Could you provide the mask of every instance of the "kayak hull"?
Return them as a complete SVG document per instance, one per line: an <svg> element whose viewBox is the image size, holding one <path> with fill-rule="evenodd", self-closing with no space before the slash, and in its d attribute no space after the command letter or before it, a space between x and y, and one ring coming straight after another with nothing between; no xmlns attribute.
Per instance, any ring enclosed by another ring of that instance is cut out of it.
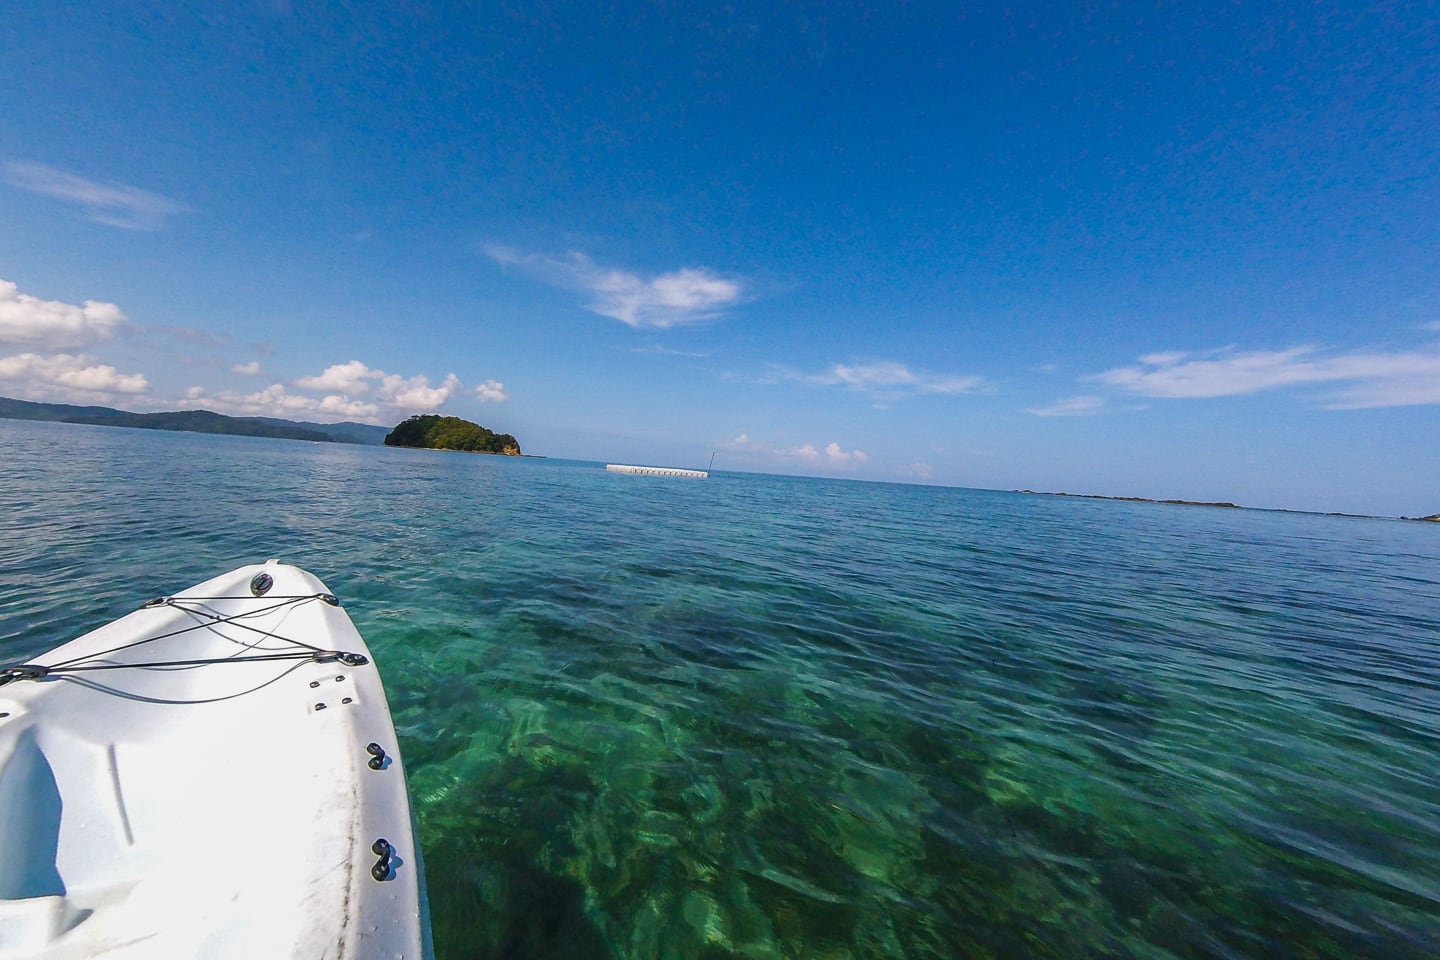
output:
<svg viewBox="0 0 1440 960"><path fill-rule="evenodd" d="M380 677L360 634L321 581L300 568L273 563L243 567L156 602L30 661L33 676L0 685L0 865L0 957L244 957L421 957L429 954L422 874L402 761Z"/></svg>

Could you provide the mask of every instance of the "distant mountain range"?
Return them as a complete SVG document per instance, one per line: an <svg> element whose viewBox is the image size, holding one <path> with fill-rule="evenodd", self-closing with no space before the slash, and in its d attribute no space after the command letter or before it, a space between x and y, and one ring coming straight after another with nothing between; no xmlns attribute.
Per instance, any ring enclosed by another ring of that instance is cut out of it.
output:
<svg viewBox="0 0 1440 960"><path fill-rule="evenodd" d="M106 407L34 402L0 397L0 418L26 420L49 421L205 433L242 435L314 441L380 445L391 428L349 421L327 424L263 417L233 417L204 410L146 413L134 413Z"/></svg>

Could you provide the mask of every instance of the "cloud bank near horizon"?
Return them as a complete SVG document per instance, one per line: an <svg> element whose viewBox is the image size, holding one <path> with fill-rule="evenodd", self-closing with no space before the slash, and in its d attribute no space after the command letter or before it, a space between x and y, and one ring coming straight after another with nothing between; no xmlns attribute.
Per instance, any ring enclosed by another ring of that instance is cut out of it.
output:
<svg viewBox="0 0 1440 960"><path fill-rule="evenodd" d="M502 403L510 399L503 382L492 378L468 388L451 372L435 384L424 374L406 376L371 367L357 359L327 366L321 372L252 391L219 389L196 385L168 398L153 395L151 380L142 372L130 373L80 350L109 341L124 332L132 349L153 350L157 344L194 341L216 350L227 348L230 341L188 328L144 327L133 323L115 303L89 300L80 305L43 299L20 291L16 283L0 279L0 344L20 348L22 352L0 357L0 391L29 400L87 404L127 402L151 409L168 405L205 404L217 412L246 416L304 416L319 420L393 418L436 409L455 397L467 396L481 403ZM212 360L199 362L241 377L262 375L259 361L236 362Z"/></svg>
<svg viewBox="0 0 1440 960"><path fill-rule="evenodd" d="M201 386L190 387L185 396L192 402L202 402L223 413L248 416L306 417L318 420L347 419L366 421L401 418L441 408L450 399L467 394L482 403L508 401L503 382L492 379L467 389L456 374L450 373L434 386L425 374L407 376L389 373L353 359L344 363L330 365L318 374L297 378L288 385L276 382L258 391L209 391Z"/></svg>
<svg viewBox="0 0 1440 960"><path fill-rule="evenodd" d="M117 396L136 397L149 391L151 382L141 373L122 373L114 366L86 353L72 352L112 339L116 334L130 327L128 318L115 303L91 300L77 305L21 293L16 283L0 279L0 344L20 348L21 352L0 357L0 387L29 400L53 400L91 403Z"/></svg>
<svg viewBox="0 0 1440 960"><path fill-rule="evenodd" d="M869 454L857 448L846 451L837 441L831 441L822 448L808 442L787 447L764 447L757 445L747 432L741 432L725 445L731 450L776 457L786 460L799 460L813 463L852 467L869 462Z"/></svg>

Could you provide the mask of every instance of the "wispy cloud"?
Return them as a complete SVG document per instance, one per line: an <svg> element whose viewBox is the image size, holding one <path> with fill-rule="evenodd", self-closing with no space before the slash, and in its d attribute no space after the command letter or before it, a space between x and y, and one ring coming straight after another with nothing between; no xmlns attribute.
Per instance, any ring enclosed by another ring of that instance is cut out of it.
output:
<svg viewBox="0 0 1440 960"><path fill-rule="evenodd" d="M782 366L773 366L771 374L763 381L772 383L787 380L823 385L838 386L888 399L920 394L941 395L957 395L977 392L986 386L985 378L978 376L937 374L912 370L906 365L896 361L883 360L852 365L836 364L819 374L806 373Z"/></svg>
<svg viewBox="0 0 1440 960"><path fill-rule="evenodd" d="M1324 407L1350 409L1440 403L1440 351L1330 353L1314 346L1299 346L1284 350L1235 352L1224 350L1199 354L1175 353L1153 354L1140 358L1139 364L1106 371L1089 379L1145 396L1160 398L1209 398L1249 394L1297 386L1325 384L1345 385L1325 398Z"/></svg>
<svg viewBox="0 0 1440 960"><path fill-rule="evenodd" d="M92 403L113 394L135 395L147 392L150 385L144 374L122 374L113 366L83 355L59 354L44 356L32 352L0 358L0 381L7 384L6 389L32 399L81 399Z"/></svg>
<svg viewBox="0 0 1440 960"><path fill-rule="evenodd" d="M647 277L628 271L600 266L583 253L573 252L564 257L536 254L523 254L506 247L490 246L484 252L502 265L518 267L550 285L579 292L589 297L586 309L637 328L665 328L711 320L742 300L745 288L739 279L724 276L704 268L684 268Z"/></svg>
<svg viewBox="0 0 1440 960"><path fill-rule="evenodd" d="M30 162L8 162L2 167L4 181L18 188L78 205L90 220L107 225L132 230L157 230L162 228L170 217L182 213L189 212L189 208L175 200L128 185L97 182L45 164Z"/></svg>
<svg viewBox="0 0 1440 960"><path fill-rule="evenodd" d="M937 375L912 371L904 364L893 361L881 361L851 366L835 364L828 373L815 378L818 382L844 385L858 390L890 392L894 391L930 394L960 394L973 392L983 385L983 378L976 376Z"/></svg>
<svg viewBox="0 0 1440 960"><path fill-rule="evenodd" d="M29 294L19 293L17 284L0 279L0 343L53 349L84 346L110 337L126 323L127 318L116 304L89 300L80 305L44 300Z"/></svg>
<svg viewBox="0 0 1440 960"><path fill-rule="evenodd" d="M657 344L653 344L635 348L633 352L644 355L675 356L693 359L702 359L712 355L708 352L679 350L662 346Z"/></svg>
<svg viewBox="0 0 1440 960"><path fill-rule="evenodd" d="M1331 409L1366 409L1433 404L1440 404L1440 357L1436 357L1436 364L1429 373L1367 380L1346 388L1324 405Z"/></svg>
<svg viewBox="0 0 1440 960"><path fill-rule="evenodd" d="M1027 408L1025 412L1044 417L1069 416L1082 416L1095 414L1104 409L1106 402L1103 398L1092 396L1077 396L1058 400L1049 406L1037 408Z"/></svg>
<svg viewBox="0 0 1440 960"><path fill-rule="evenodd" d="M175 341L201 348L218 348L228 346L231 341L228 337L188 326L172 325L155 325L136 328L137 332L147 337Z"/></svg>
<svg viewBox="0 0 1440 960"><path fill-rule="evenodd" d="M237 374L249 376L258 376L263 372L259 361L250 361L243 363L238 363L231 366L231 371Z"/></svg>

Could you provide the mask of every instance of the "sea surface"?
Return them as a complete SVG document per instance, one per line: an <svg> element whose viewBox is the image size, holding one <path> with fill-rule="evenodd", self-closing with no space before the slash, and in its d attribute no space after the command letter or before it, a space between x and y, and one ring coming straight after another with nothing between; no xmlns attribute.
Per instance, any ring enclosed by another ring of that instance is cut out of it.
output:
<svg viewBox="0 0 1440 960"><path fill-rule="evenodd" d="M272 556L310 568L339 594L376 655L392 703L421 830L438 958L509 958L1416 958L1440 955L1440 525L1033 496L1001 492L721 473L705 481L609 474L596 464L0 420L0 663L23 659L199 579Z"/></svg>

